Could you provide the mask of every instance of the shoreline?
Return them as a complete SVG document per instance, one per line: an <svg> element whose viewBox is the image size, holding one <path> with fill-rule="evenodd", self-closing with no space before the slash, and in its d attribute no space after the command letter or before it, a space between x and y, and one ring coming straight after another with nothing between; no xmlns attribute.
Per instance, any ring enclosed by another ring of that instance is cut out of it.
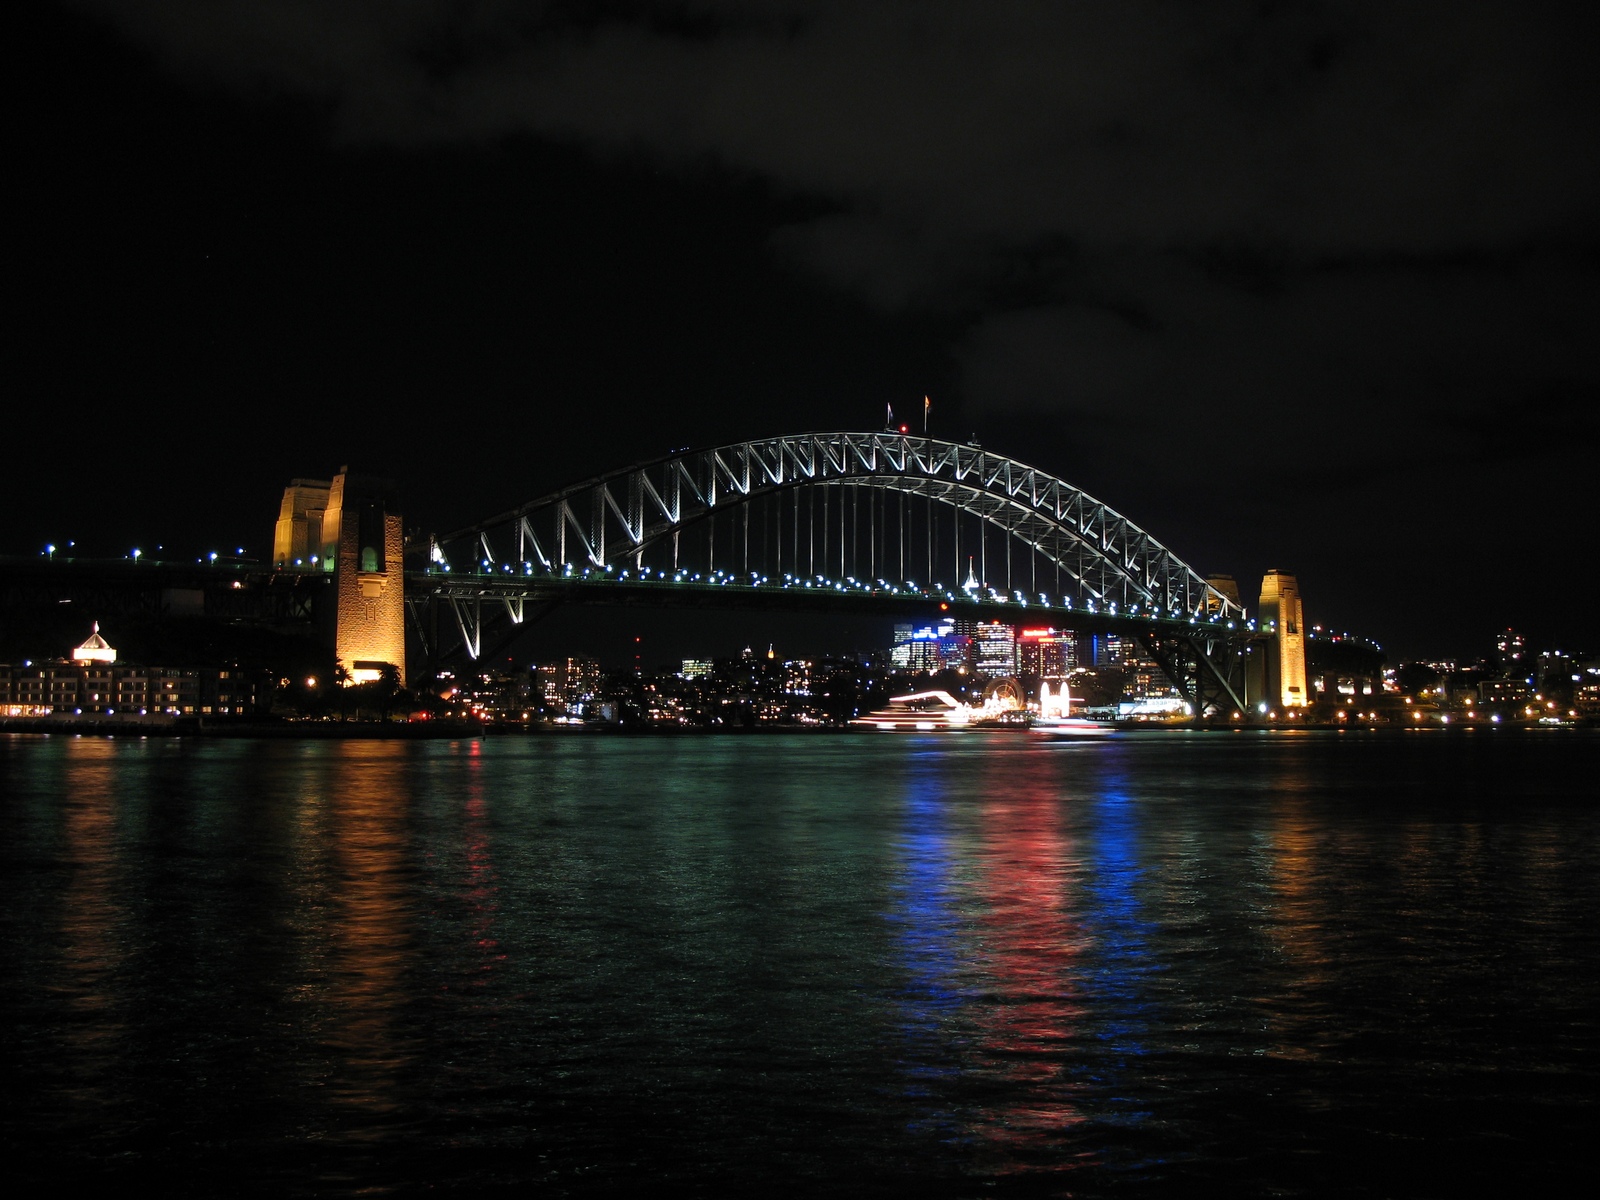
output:
<svg viewBox="0 0 1600 1200"><path fill-rule="evenodd" d="M665 737L863 734L889 733L848 725L669 726L641 724L551 725L499 725L468 721L377 722L365 721L266 721L210 722L194 718L117 717L0 717L0 733L118 737L164 737L336 740L396 740L563 736L644 736ZM1504 730L1548 732L1597 728L1593 720L1579 720L1569 725L1541 725L1537 722L1454 722L1448 725L1366 724L1332 723L1187 725L1132 722L1111 726L1111 733L1385 733L1396 732L1441 734ZM938 731L968 735L1026 736L1034 731L1021 727L1002 729L971 729ZM1041 736L1039 740L1071 740Z"/></svg>

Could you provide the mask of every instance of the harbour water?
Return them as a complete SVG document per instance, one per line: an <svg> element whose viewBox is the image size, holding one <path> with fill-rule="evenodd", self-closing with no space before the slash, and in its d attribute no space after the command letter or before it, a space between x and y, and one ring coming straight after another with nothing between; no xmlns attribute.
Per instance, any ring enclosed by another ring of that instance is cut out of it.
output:
<svg viewBox="0 0 1600 1200"><path fill-rule="evenodd" d="M1007 734L680 737L529 736L454 742L307 742L16 736L0 737L0 911L4 916L5 1140L9 1178L30 1187L156 1185L165 1195L603 1195L671 1187L690 1195L1152 1196L1453 1196L1491 1184L1548 1194L1588 1170L1600 1061L1600 737L1590 730L1159 734L1076 742Z"/></svg>

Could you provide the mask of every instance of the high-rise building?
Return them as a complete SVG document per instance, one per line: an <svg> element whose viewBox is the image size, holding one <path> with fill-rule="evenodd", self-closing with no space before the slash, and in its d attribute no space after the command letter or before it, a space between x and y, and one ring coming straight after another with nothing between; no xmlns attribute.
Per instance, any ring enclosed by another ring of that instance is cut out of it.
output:
<svg viewBox="0 0 1600 1200"><path fill-rule="evenodd" d="M957 632L954 621L945 620L925 627L902 623L895 626L894 644L889 657L894 669L931 673L947 670L970 669L971 649L970 638Z"/></svg>
<svg viewBox="0 0 1600 1200"><path fill-rule="evenodd" d="M1525 637L1509 627L1496 637L1496 660L1502 675L1508 678L1525 678L1529 672Z"/></svg>
<svg viewBox="0 0 1600 1200"><path fill-rule="evenodd" d="M1035 676L1048 681L1062 681L1079 666L1078 639L1075 633L1051 628L1022 628L1017 635L1018 671L1024 675Z"/></svg>
<svg viewBox="0 0 1600 1200"><path fill-rule="evenodd" d="M1268 571L1263 580L1260 599L1258 625L1267 643L1263 700L1289 709L1308 705L1305 639L1303 609L1296 577L1274 569Z"/></svg>
<svg viewBox="0 0 1600 1200"><path fill-rule="evenodd" d="M1135 639L1129 636L1113 633L1099 633L1090 638L1090 653L1091 663L1095 668L1131 669L1141 657L1142 651Z"/></svg>
<svg viewBox="0 0 1600 1200"><path fill-rule="evenodd" d="M956 624L957 633L966 635L970 642L972 669L978 674L991 677L1007 677L1017 672L1016 627L998 621L980 622L962 622Z"/></svg>
<svg viewBox="0 0 1600 1200"><path fill-rule="evenodd" d="M570 703L592 697L599 692L602 679L602 674L599 661L593 657L582 655L568 657L565 664L565 692Z"/></svg>

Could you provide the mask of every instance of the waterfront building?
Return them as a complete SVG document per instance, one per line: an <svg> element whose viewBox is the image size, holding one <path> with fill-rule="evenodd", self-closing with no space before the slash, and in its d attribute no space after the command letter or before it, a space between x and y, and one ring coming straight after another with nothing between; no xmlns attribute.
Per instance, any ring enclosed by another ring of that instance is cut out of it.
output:
<svg viewBox="0 0 1600 1200"><path fill-rule="evenodd" d="M13 717L149 715L154 714L189 717L225 715L234 716L267 709L272 693L270 678L263 672L246 671L234 666L151 666L117 663L116 652L100 634L97 622L89 639L74 649L71 658L18 665L0 664L0 715Z"/></svg>
<svg viewBox="0 0 1600 1200"><path fill-rule="evenodd" d="M1533 681L1543 687L1546 680L1577 681L1577 677L1574 673L1574 661L1571 655L1559 650L1548 650L1540 653L1536 659L1536 669L1533 675Z"/></svg>
<svg viewBox="0 0 1600 1200"><path fill-rule="evenodd" d="M559 712L570 711L598 694L601 689L602 675L600 664L596 658L583 655L574 655L553 663L532 667L534 694L545 709Z"/></svg>
<svg viewBox="0 0 1600 1200"><path fill-rule="evenodd" d="M563 665L564 675L564 692L570 704L593 697L600 691L602 679L601 665L597 659L584 655L568 656Z"/></svg>
<svg viewBox="0 0 1600 1200"><path fill-rule="evenodd" d="M1126 677L1123 694L1130 699L1147 700L1170 700L1180 695L1165 673L1155 661L1142 654L1129 656L1125 667Z"/></svg>
<svg viewBox="0 0 1600 1200"><path fill-rule="evenodd" d="M94 621L92 634L86 641L74 649L72 659L74 663L86 666L93 663L113 664L116 659L116 652L101 635L98 621Z"/></svg>
<svg viewBox="0 0 1600 1200"><path fill-rule="evenodd" d="M1477 690L1479 703L1485 706L1495 706L1508 707L1525 704L1534 699L1535 693L1533 685L1528 680L1513 678L1498 678L1478 681Z"/></svg>
<svg viewBox="0 0 1600 1200"><path fill-rule="evenodd" d="M1600 658L1588 658L1578 662L1573 673L1574 703L1577 711L1592 718L1600 716Z"/></svg>

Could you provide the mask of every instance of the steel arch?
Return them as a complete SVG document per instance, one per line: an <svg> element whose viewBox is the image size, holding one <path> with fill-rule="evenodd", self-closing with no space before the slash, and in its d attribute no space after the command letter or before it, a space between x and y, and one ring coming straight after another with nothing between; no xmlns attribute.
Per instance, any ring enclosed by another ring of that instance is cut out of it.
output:
<svg viewBox="0 0 1600 1200"><path fill-rule="evenodd" d="M1152 536L1112 508L1054 475L981 447L887 432L816 432L760 439L701 450L687 450L588 479L436 540L433 568L463 574L522 574L640 563L646 551L720 513L791 488L858 486L923 497L998 528L1065 572L1083 598L1124 608L1139 604L1184 617L1243 618L1243 611Z"/></svg>

